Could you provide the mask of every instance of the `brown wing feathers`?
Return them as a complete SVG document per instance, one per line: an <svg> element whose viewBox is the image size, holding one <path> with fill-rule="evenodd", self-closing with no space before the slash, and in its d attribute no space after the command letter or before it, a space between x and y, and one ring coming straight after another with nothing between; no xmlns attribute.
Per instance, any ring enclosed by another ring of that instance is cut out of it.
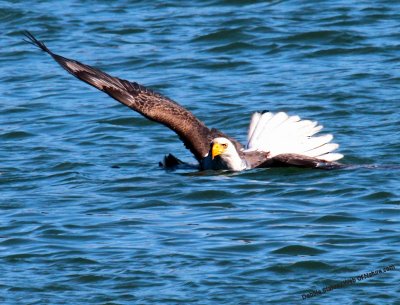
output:
<svg viewBox="0 0 400 305"><path fill-rule="evenodd" d="M294 154L281 154L266 160L262 163L256 166L260 168L273 167L290 167L311 168L328 169L332 169L345 168L342 164L335 162L324 161L319 159L302 155Z"/></svg>
<svg viewBox="0 0 400 305"><path fill-rule="evenodd" d="M69 59L55 54L46 47L45 44L37 40L30 32L26 31L24 34L29 40L29 42L46 52L66 70L79 79L106 93L121 103L140 113L150 120L158 122L168 127L177 133L186 146L194 155L199 162L208 152L209 145L214 133L220 135L224 135L216 130L210 130L189 111L170 99L159 94L139 84L111 76L97 69L74 60Z"/></svg>

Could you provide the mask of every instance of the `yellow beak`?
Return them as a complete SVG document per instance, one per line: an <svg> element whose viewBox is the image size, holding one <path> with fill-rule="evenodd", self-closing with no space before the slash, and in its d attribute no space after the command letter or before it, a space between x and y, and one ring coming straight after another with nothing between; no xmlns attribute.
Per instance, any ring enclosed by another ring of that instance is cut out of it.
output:
<svg viewBox="0 0 400 305"><path fill-rule="evenodd" d="M212 159L213 159L217 156L223 153L225 149L224 149L222 145L218 143L214 143L212 147Z"/></svg>

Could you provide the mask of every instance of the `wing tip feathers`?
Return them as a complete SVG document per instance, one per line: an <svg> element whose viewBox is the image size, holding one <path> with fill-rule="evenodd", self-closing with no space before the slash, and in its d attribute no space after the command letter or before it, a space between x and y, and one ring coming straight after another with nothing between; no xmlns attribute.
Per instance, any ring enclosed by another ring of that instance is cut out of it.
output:
<svg viewBox="0 0 400 305"><path fill-rule="evenodd" d="M23 39L24 41L33 45L45 52L52 55L52 53L43 42L39 41L30 31L26 30L25 30L21 33L28 39Z"/></svg>

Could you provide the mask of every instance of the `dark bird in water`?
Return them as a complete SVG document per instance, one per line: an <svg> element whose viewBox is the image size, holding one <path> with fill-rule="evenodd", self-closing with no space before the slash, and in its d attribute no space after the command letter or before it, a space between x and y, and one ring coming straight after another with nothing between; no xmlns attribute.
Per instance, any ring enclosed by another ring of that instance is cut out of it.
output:
<svg viewBox="0 0 400 305"><path fill-rule="evenodd" d="M315 136L323 127L316 122L308 120L301 120L299 116L289 116L285 113L257 112L252 115L248 132L247 145L243 146L239 142L216 129L210 129L190 112L171 99L149 89L139 84L108 75L100 70L54 53L42 42L36 39L30 32L26 31L27 42L31 43L50 55L58 64L75 77L104 92L119 102L127 106L150 120L163 124L175 132L198 161L200 170L221 170L240 171L255 168L275 167L280 166L285 167L290 166L310 168L321 168L328 169L341 167L340 163L335 162L344 156L338 153L333 153L339 145L331 142L333 136L329 134L319 136ZM164 165L178 165L184 163L170 154L164 160Z"/></svg>

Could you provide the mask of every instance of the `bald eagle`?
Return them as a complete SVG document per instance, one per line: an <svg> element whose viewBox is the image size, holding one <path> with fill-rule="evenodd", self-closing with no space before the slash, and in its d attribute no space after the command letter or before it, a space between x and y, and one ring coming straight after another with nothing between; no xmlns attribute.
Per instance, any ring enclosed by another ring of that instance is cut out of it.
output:
<svg viewBox="0 0 400 305"><path fill-rule="evenodd" d="M47 53L63 68L75 77L104 92L116 100L149 119L162 124L174 131L196 158L199 170L221 170L240 171L255 168L286 166L329 169L341 167L340 163L335 162L344 156L338 153L332 153L338 148L338 144L331 143L333 136L329 134L321 136L315 136L323 127L316 122L308 120L301 120L299 116L290 116L283 112L274 113L268 112L257 112L252 115L248 132L247 144L243 146L239 142L216 129L210 129L189 111L171 99L162 95L139 84L108 75L100 70L74 60L55 54L42 42L38 40L29 32L25 30L24 34L28 39L27 41ZM175 164L183 163L178 159L170 155L165 160L165 164Z"/></svg>

